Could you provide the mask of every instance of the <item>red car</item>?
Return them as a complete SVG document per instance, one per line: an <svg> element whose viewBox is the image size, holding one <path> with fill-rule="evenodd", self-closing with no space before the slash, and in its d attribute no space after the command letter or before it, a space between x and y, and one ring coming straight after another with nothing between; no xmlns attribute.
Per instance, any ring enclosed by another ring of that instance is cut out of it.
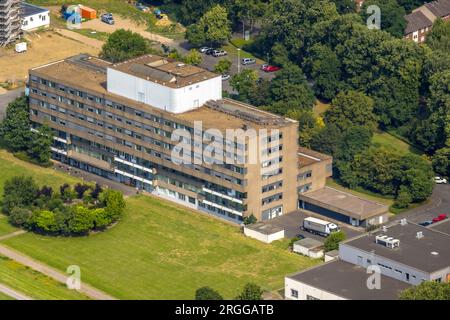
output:
<svg viewBox="0 0 450 320"><path fill-rule="evenodd" d="M272 66L267 64L265 64L261 66L261 69L265 72L274 72L280 70L281 68L276 66Z"/></svg>
<svg viewBox="0 0 450 320"><path fill-rule="evenodd" d="M447 219L447 215L445 214L440 214L439 216L432 219L433 223L434 223Z"/></svg>

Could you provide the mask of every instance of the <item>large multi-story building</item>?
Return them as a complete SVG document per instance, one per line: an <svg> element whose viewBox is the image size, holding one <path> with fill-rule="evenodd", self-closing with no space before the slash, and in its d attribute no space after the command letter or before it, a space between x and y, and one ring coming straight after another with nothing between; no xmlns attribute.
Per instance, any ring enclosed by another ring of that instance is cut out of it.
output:
<svg viewBox="0 0 450 320"><path fill-rule="evenodd" d="M236 222L252 214L259 220L265 220L296 210L298 206L298 188L304 181L298 181L298 123L293 120L274 115L236 101L222 98L222 84L220 76L200 68L154 55L148 55L120 63L114 64L86 55L80 55L31 69L29 77L30 115L35 130L45 123L55 130L56 136L52 149L54 159L89 172L124 183L196 209L202 210ZM223 146L223 150L211 150L211 144Z"/></svg>
<svg viewBox="0 0 450 320"><path fill-rule="evenodd" d="M21 31L21 18L20 13L22 6L21 7L22 0L0 0L0 46L5 46L13 42L19 38Z"/></svg>

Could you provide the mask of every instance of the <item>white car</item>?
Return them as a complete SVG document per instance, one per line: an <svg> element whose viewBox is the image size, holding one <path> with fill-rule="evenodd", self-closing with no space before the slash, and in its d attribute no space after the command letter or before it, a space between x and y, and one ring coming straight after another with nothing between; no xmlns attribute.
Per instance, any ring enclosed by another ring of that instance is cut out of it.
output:
<svg viewBox="0 0 450 320"><path fill-rule="evenodd" d="M206 53L206 51L211 50L213 49L209 47L201 47L199 50L199 52L204 53Z"/></svg>
<svg viewBox="0 0 450 320"><path fill-rule="evenodd" d="M435 183L440 184L445 184L447 183L447 179L439 177L435 177Z"/></svg>
<svg viewBox="0 0 450 320"><path fill-rule="evenodd" d="M232 77L228 74L223 74L221 77L222 81L226 81L230 79Z"/></svg>

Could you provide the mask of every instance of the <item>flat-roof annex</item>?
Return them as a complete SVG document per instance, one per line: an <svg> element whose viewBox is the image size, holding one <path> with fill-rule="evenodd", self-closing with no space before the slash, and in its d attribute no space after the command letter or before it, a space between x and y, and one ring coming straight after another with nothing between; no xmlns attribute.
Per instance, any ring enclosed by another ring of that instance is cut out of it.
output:
<svg viewBox="0 0 450 320"><path fill-rule="evenodd" d="M407 289L410 285L402 281L382 275L381 276L381 289L369 289L367 285L367 280L370 275L365 268L345 262L341 260L334 260L298 273L287 276L287 278L300 282L346 299L355 300L397 300L399 294L402 290Z"/></svg>
<svg viewBox="0 0 450 320"><path fill-rule="evenodd" d="M408 221L406 224L397 223L391 226L386 227L386 232L381 229L343 242L342 244L363 250L374 254L425 272L434 272L446 268L450 266L450 237L449 235L431 228L427 228ZM376 235L385 235L400 240L400 245L394 249L388 248L375 242ZM421 232L421 237L417 237L418 232Z"/></svg>

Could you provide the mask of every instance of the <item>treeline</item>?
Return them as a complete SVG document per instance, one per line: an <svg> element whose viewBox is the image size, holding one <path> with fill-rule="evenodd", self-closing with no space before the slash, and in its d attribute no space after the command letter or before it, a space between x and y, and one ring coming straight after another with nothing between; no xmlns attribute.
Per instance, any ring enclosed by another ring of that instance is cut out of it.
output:
<svg viewBox="0 0 450 320"><path fill-rule="evenodd" d="M60 186L58 192L47 186L39 187L32 177L18 176L5 181L2 204L2 212L7 215L9 221L12 225L42 234L67 236L72 235L85 235L94 230L100 231L115 222L122 216L125 205L122 193L110 189L104 190L97 184L91 185L79 183L73 186L66 184Z"/></svg>
<svg viewBox="0 0 450 320"><path fill-rule="evenodd" d="M51 146L53 142L53 131L46 125L41 126L38 131L31 131L31 124L29 110L28 98L24 96L18 98L9 104L6 110L6 114L5 118L0 124L0 145L4 147L9 151L14 153L17 157L23 160L27 160L40 165L46 166L50 166L51 150Z"/></svg>

